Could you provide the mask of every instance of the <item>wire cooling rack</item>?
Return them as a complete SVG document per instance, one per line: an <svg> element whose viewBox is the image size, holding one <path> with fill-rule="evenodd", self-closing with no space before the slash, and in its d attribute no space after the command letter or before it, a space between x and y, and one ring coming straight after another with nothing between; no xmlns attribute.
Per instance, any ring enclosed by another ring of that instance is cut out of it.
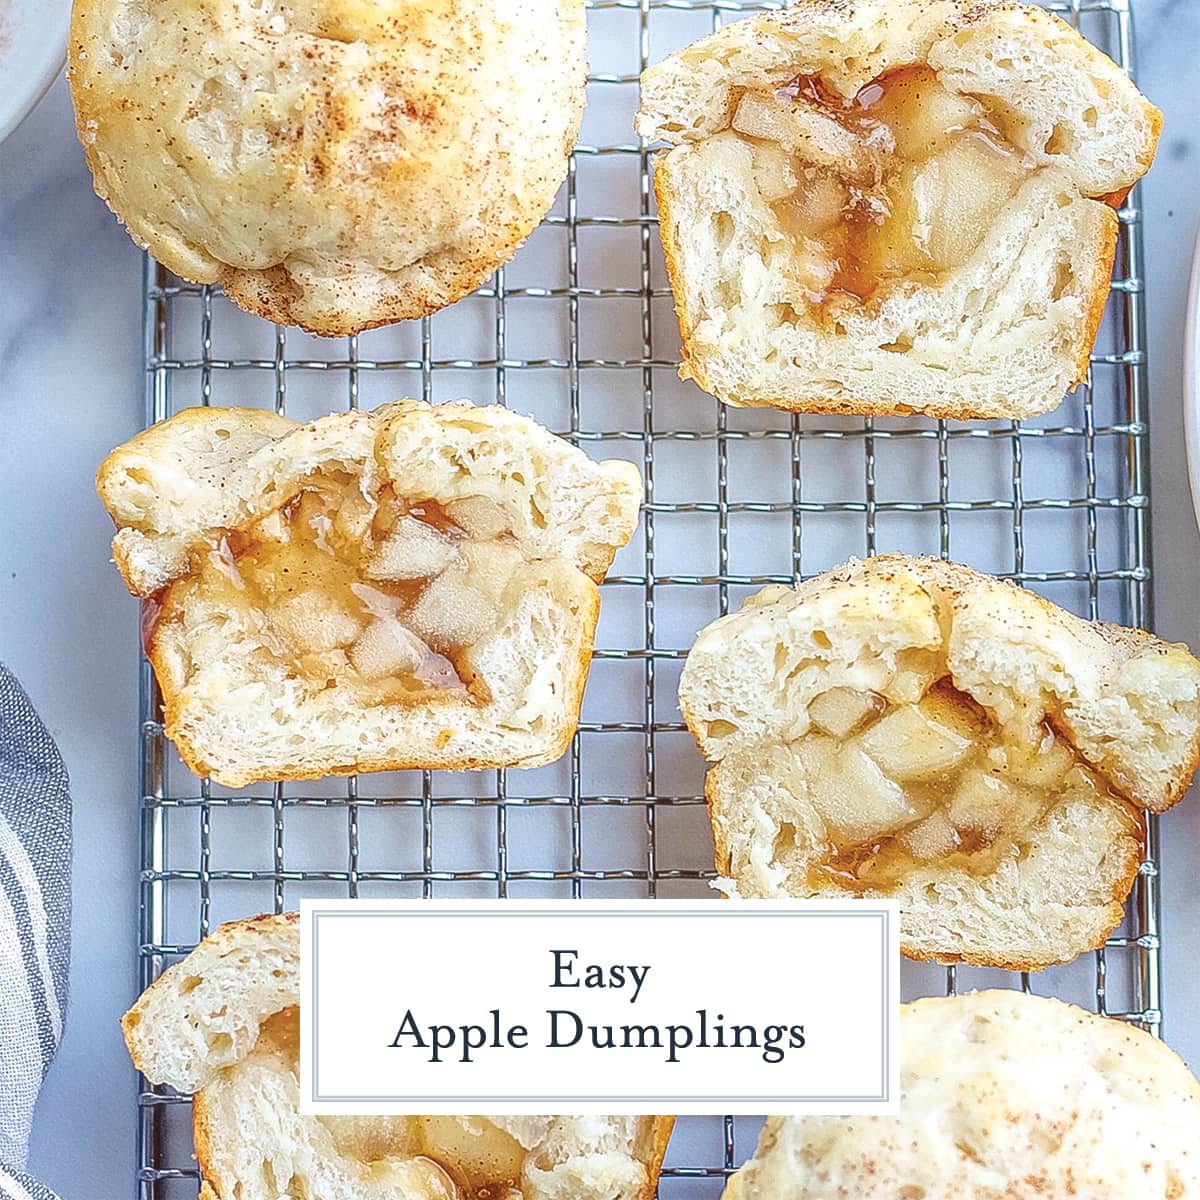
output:
<svg viewBox="0 0 1200 1200"><path fill-rule="evenodd" d="M713 872L700 759L676 709L676 685L685 654L699 628L766 584L813 575L849 557L894 549L951 556L1026 585L1084 616L1150 625L1148 433L1140 217L1136 193L1120 212L1121 235L1111 295L1087 382L1050 415L1027 423L809 417L726 408L676 377L678 334L656 232L649 149L631 138L640 69L731 18L779 4L659 0L593 0L589 5L591 80L582 137L557 205L514 261L478 293L430 319L329 342L245 316L215 290L183 284L149 261L145 278L147 418L156 422L191 404L254 404L304 419L404 396L505 403L538 419L596 456L630 458L645 477L644 522L605 583L597 646L579 731L562 762L539 770L462 773L407 772L231 791L190 775L163 736L158 689L142 661L140 949L143 987L222 920L294 907L306 896L704 896ZM1122 926L1103 951L1031 978L977 969L903 965L906 996L982 986L1016 986L1057 995L1159 1032L1157 830L1150 820L1144 861ZM138 1180L142 1200L175 1200L197 1194L188 1100L141 1083ZM752 1151L756 1121L691 1118L680 1122L660 1185L664 1200L717 1196L728 1173ZM1134 43L1128 0L1078 0L1053 6L1129 70Z"/></svg>

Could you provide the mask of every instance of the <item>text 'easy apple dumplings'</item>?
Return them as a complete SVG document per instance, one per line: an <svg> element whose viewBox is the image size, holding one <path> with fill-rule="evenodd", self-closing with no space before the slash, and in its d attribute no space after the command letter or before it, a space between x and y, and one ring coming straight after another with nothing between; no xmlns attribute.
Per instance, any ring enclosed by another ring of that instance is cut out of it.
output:
<svg viewBox="0 0 1200 1200"><path fill-rule="evenodd" d="M1108 290L1118 227L1113 207L1151 164L1162 117L1118 67L1066 23L1038 7L951 0L803 0L783 10L734 22L645 71L637 129L645 138L669 143L654 169L662 237L683 339L681 374L728 403L803 411L878 414L913 412L947 418L1024 417L1049 410L1085 375Z"/></svg>
<svg viewBox="0 0 1200 1200"><path fill-rule="evenodd" d="M136 1067L150 1080L194 1095L193 1126L203 1200L398 1200L651 1200L673 1122L672 1117L428 1116L317 1116L301 1114L299 1071L300 937L295 912L224 924L154 983L123 1018L124 1037Z"/></svg>
<svg viewBox="0 0 1200 1200"><path fill-rule="evenodd" d="M706 785L721 885L741 897L894 897L900 900L902 950L911 957L1032 971L1100 946L1119 921L1143 852L1143 812L1162 812L1183 797L1200 753L1200 665L1183 647L1164 643L1143 632L1083 620L1029 592L956 563L894 555L848 564L791 589L770 588L701 632L687 659L678 692L684 717L710 767Z"/></svg>
<svg viewBox="0 0 1200 1200"><path fill-rule="evenodd" d="M599 582L636 527L642 494L639 472L623 460L597 463L529 419L499 408L405 400L367 412L338 413L304 425L263 410L195 408L152 427L112 453L99 470L97 488L115 522L114 557L131 591L145 599L144 640L163 693L166 731L191 769L228 785L410 767L458 769L539 765L560 757L576 727L599 610Z"/></svg>
<svg viewBox="0 0 1200 1200"><path fill-rule="evenodd" d="M79 134L98 192L140 245L176 274L195 283L221 284L232 301L258 315L324 335L352 334L385 323L425 316L467 295L509 260L554 202L578 133L586 90L586 26L583 0L321 0L142 0L75 0L69 46L69 74Z"/></svg>

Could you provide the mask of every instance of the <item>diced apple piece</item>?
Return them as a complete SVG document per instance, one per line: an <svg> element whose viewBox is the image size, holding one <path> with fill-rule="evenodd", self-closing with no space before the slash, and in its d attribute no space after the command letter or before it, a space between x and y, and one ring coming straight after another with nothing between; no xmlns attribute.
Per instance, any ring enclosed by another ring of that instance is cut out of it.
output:
<svg viewBox="0 0 1200 1200"><path fill-rule="evenodd" d="M1076 757L1067 744L1049 734L1040 746L1024 755L1017 771L1017 778L1025 785L1047 791L1058 791L1064 787L1067 777L1076 764Z"/></svg>
<svg viewBox="0 0 1200 1200"><path fill-rule="evenodd" d="M969 739L981 738L988 732L989 722L985 711L966 693L955 688L949 679L945 678L933 685L919 701L918 706L925 718L932 723L946 728L962 737Z"/></svg>
<svg viewBox="0 0 1200 1200"><path fill-rule="evenodd" d="M438 574L456 558L456 545L454 540L428 524L409 516L403 516L397 519L392 529L373 551L365 564L364 571L368 578L399 581L424 579Z"/></svg>
<svg viewBox="0 0 1200 1200"><path fill-rule="evenodd" d="M427 649L419 638L394 618L376 618L371 622L350 649L349 658L356 671L365 679L372 680L396 676L413 675Z"/></svg>
<svg viewBox="0 0 1200 1200"><path fill-rule="evenodd" d="M238 566L237 560L229 546L227 538L222 536L216 546L208 551L207 558L208 566L223 577L239 591L244 589L245 583Z"/></svg>
<svg viewBox="0 0 1200 1200"><path fill-rule="evenodd" d="M934 678L934 668L920 661L920 652L902 652L898 657L895 674L885 690L888 698L898 704L913 704L918 702L930 687Z"/></svg>
<svg viewBox="0 0 1200 1200"><path fill-rule="evenodd" d="M894 710L865 732L858 741L862 747L886 774L898 780L931 780L942 777L962 764L974 749L973 741L947 725L929 719L921 708L910 706Z"/></svg>
<svg viewBox="0 0 1200 1200"><path fill-rule="evenodd" d="M1014 157L998 150L980 134L958 137L920 168L912 185L918 211L917 223L928 230L926 248L931 259L939 268L950 269L966 261L1014 194L1019 181L1020 165Z"/></svg>
<svg viewBox="0 0 1200 1200"><path fill-rule="evenodd" d="M345 650L339 649L306 654L298 657L298 664L301 670L309 676L318 679L322 677L335 680L344 674L350 666L349 658Z"/></svg>
<svg viewBox="0 0 1200 1200"><path fill-rule="evenodd" d="M848 687L839 686L830 689L818 695L809 705L809 716L817 727L836 738L844 738L882 708L879 697L872 693Z"/></svg>
<svg viewBox="0 0 1200 1200"><path fill-rule="evenodd" d="M426 586L417 602L406 614L406 621L416 633L435 649L444 651L473 645L493 627L497 615L495 607L482 592L467 582L465 565L454 563Z"/></svg>
<svg viewBox="0 0 1200 1200"><path fill-rule="evenodd" d="M819 237L838 224L849 201L847 189L831 174L811 168L803 173L791 196L777 210L786 229L794 235Z"/></svg>
<svg viewBox="0 0 1200 1200"><path fill-rule="evenodd" d="M282 509L277 511L291 523L300 528L309 527L314 517L327 515L328 504L324 496L312 489L304 489L292 497Z"/></svg>
<svg viewBox="0 0 1200 1200"><path fill-rule="evenodd" d="M964 771L946 810L949 820L959 831L980 834L990 842L1002 831L1028 828L1036 819L1042 807L1037 795L1008 779L988 772L973 769Z"/></svg>
<svg viewBox="0 0 1200 1200"><path fill-rule="evenodd" d="M912 857L925 862L947 856L959 847L960 839L957 831L943 812L939 810L931 813L928 817L900 833L897 840Z"/></svg>
<svg viewBox="0 0 1200 1200"><path fill-rule="evenodd" d="M795 105L793 101L748 91L742 97L733 115L732 128L746 136L772 142L787 150L794 149L798 131L790 118ZM837 124L830 119L830 124Z"/></svg>
<svg viewBox="0 0 1200 1200"><path fill-rule="evenodd" d="M752 145L752 166L756 186L763 201L773 203L793 194L797 189L798 181L791 156L779 145L773 142L764 142Z"/></svg>
<svg viewBox="0 0 1200 1200"><path fill-rule="evenodd" d="M845 227L848 235L846 254L861 263L859 271L873 281L906 276L913 272L929 268L929 260L914 229L917 217L911 183L912 167L907 167L892 174L885 197L878 192L862 193L856 197L853 221Z"/></svg>
<svg viewBox="0 0 1200 1200"><path fill-rule="evenodd" d="M357 638L362 629L362 622L340 605L336 599L322 592L309 590L299 592L275 603L269 611L270 622L275 631L285 639L296 654L327 651L347 646Z"/></svg>
<svg viewBox="0 0 1200 1200"><path fill-rule="evenodd" d="M485 539L495 538L511 530L511 520L501 505L485 497L475 496L447 502L443 507L446 514L455 524L474 537Z"/></svg>
<svg viewBox="0 0 1200 1200"><path fill-rule="evenodd" d="M363 611L373 617L384 618L395 617L403 605L403 598L365 583L354 582L349 585L349 589L361 604Z"/></svg>
<svg viewBox="0 0 1200 1200"><path fill-rule="evenodd" d="M882 159L878 152L837 120L801 98L796 99L748 91L737 105L732 124L736 131L747 136L774 142L810 163L832 167L852 178L873 178L881 168Z"/></svg>
<svg viewBox="0 0 1200 1200"><path fill-rule="evenodd" d="M276 509L260 520L257 530L259 536L264 540L286 542L290 540L291 530L289 522L282 509Z"/></svg>
<svg viewBox="0 0 1200 1200"><path fill-rule="evenodd" d="M285 543L295 535L300 542L315 546L326 554L335 554L335 548L331 541L335 528L334 512L339 503L338 497L328 491L308 489L300 492L281 510L276 511L277 521L264 521L260 527L265 534ZM361 504L349 498L346 502L348 511L361 511ZM353 493L358 502L363 500L358 493Z"/></svg>
<svg viewBox="0 0 1200 1200"><path fill-rule="evenodd" d="M355 487L347 487L343 490L332 516L332 527L336 535L350 542L359 542L366 536L375 512L375 506Z"/></svg>
<svg viewBox="0 0 1200 1200"><path fill-rule="evenodd" d="M437 1162L453 1164L467 1179L495 1181L487 1194L500 1198L505 1194L499 1185L506 1181L520 1183L527 1152L513 1136L485 1118L427 1117L412 1118L420 1128L418 1152L429 1156Z"/></svg>
<svg viewBox="0 0 1200 1200"><path fill-rule="evenodd" d="M839 747L828 739L813 737L801 744L809 764L812 781L812 802L825 821L834 840L844 845L860 844L888 834L912 822L918 814L909 803L901 786L886 777L870 757L854 746Z"/></svg>
<svg viewBox="0 0 1200 1200"><path fill-rule="evenodd" d="M837 264L816 239L805 236L798 239L791 260L788 265L789 271L803 289L815 295L823 294L831 285L837 269ZM785 210L791 206L785 204L780 207Z"/></svg>
<svg viewBox="0 0 1200 1200"><path fill-rule="evenodd" d="M523 556L516 546L507 542L467 541L462 544L461 552L466 564L466 577L469 584L479 590L494 604L498 604L514 573L523 560Z"/></svg>
<svg viewBox="0 0 1200 1200"><path fill-rule="evenodd" d="M452 663L441 654L433 650L395 617L385 616L372 622L349 651L349 660L362 679L371 682L383 680L410 677L430 687L460 689L462 683Z"/></svg>
<svg viewBox="0 0 1200 1200"><path fill-rule="evenodd" d="M983 114L983 106L974 98L949 91L931 74L896 83L889 91L889 118L895 139L896 151L901 157L912 159L924 158L940 149L952 135L974 128Z"/></svg>

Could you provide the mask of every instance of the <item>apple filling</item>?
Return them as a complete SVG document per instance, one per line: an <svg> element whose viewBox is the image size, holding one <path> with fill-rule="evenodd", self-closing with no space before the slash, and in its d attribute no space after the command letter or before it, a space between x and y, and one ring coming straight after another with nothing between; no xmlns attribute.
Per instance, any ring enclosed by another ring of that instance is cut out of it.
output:
<svg viewBox="0 0 1200 1200"><path fill-rule="evenodd" d="M412 1159L425 1160L428 1170L427 1198L444 1197L448 1200L520 1200L522 1175L527 1151L503 1128L482 1117L392 1116L363 1116L341 1117L318 1116L309 1119L320 1121L329 1131L339 1153L361 1162ZM263 1024L256 1050L278 1056L296 1073L299 1068L299 1008L291 1007L276 1014Z"/></svg>
<svg viewBox="0 0 1200 1200"><path fill-rule="evenodd" d="M510 585L524 563L503 508L485 497L468 497L445 503L397 497L387 488L377 497L364 496L353 477L326 473L311 477L290 501L248 529L228 532L197 557L186 585L198 590L199 597L225 611L249 611L264 654L319 690L337 686L351 688L362 705L422 702L453 694L486 703L488 691L471 664L471 649L497 626L507 609Z"/></svg>
<svg viewBox="0 0 1200 1200"><path fill-rule="evenodd" d="M927 689L915 703L892 703L875 693L837 686L820 694L809 705L810 732L790 746L807 783L805 790L824 828L825 846L807 860L808 882L814 891L834 885L853 890L885 890L903 881L915 868L936 862L977 874L992 873L1003 858L1019 856L1033 831L1057 805L1080 797L1107 798L1121 813L1133 833L1138 827L1133 811L1046 721L1035 743L1009 735L974 700L943 678ZM796 849L796 829L784 824L776 841L775 858L786 866Z"/></svg>
<svg viewBox="0 0 1200 1200"><path fill-rule="evenodd" d="M802 76L781 90L744 92L731 120L735 133L751 146L755 182L762 199L770 205L793 248L791 263L802 298L814 309L864 304L888 284L906 280L929 283L966 261L1035 165L1004 137L1001 117L975 98L946 90L928 66L916 65L889 70L848 100L826 87L818 77Z"/></svg>

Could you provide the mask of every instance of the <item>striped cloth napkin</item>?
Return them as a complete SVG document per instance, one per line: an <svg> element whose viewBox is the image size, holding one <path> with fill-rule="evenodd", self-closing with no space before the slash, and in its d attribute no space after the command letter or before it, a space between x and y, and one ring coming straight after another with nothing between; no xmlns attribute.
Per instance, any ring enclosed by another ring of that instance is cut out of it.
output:
<svg viewBox="0 0 1200 1200"><path fill-rule="evenodd" d="M15 677L0 663L0 1197L4 1200L55 1200L51 1192L24 1174L33 1109L43 1078L61 1038L67 998L70 920L71 808L66 770L55 744Z"/></svg>

